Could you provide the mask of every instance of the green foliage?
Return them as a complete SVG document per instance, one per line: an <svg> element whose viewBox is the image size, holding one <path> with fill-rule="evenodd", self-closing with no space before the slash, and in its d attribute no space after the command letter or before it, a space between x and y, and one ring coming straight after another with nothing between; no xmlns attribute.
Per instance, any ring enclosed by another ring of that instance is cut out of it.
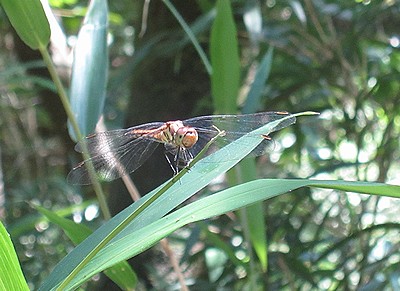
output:
<svg viewBox="0 0 400 291"><path fill-rule="evenodd" d="M397 1L257 1L199 1L197 6L181 6L179 2L152 3L142 24L141 3L125 1L109 2L111 13L107 13L106 1L92 1L88 10L84 1L54 1L67 33L75 34L80 24L80 17L87 12L86 19L101 12L102 26L89 31L85 23L80 34L93 46L76 46L77 53L87 53L93 65L81 70L83 62L74 64L71 100L75 113L80 110L82 128L88 134L102 112L107 126L122 127L122 120L178 119L183 112L189 116L211 112L300 111L313 110L321 113L320 117L301 118L297 124L274 135L275 148L268 156L243 161L223 178L213 179L228 170L256 145L253 141L229 145L236 157L227 161L225 151L208 156L158 197L160 186L106 222L94 216L85 219L89 210L98 207L84 198L90 190L73 188L65 183L65 177L74 158L65 129L53 130L54 121L43 106L47 96L41 89L60 90L60 84L32 74L31 70L43 68L43 62L22 63L17 57L26 57L15 42L10 45L10 27L1 25L0 58L1 73L0 126L0 218L5 219L30 288L52 289L68 278L70 287L98 288L97 282L89 277L119 262L141 254L146 249L158 250L156 243L166 236L182 256L179 262L192 289L283 289L400 289L398 265L399 195L399 181L400 116L399 97L400 61L398 29L400 22ZM17 33L31 48L41 48L47 67L50 59L46 59L43 49L47 44L50 30L39 2L16 9L10 1L1 0L2 5ZM166 289L177 283L169 262L161 261L164 255L156 254L157 260L145 259L133 266L136 270L145 265L146 271L138 274L138 283L154 289ZM74 249L60 230L39 217L24 201L33 201L52 211L41 209L70 236L85 233L75 243L90 235ZM135 176L135 183L159 183L153 170L149 170L142 179ZM120 201L120 189L106 186L106 191L112 201ZM122 288L130 289L128 273L117 271ZM72 216L75 222L54 216L60 211ZM37 17L19 18L27 8ZM11 267L19 270L19 264L15 259L9 262ZM144 22L148 29L138 37L140 27ZM77 81L86 89L74 90ZM108 61L112 64L107 86ZM9 241L0 251L11 250ZM54 80L61 74L51 70ZM81 223L90 224L93 234ZM112 26L106 30L107 16ZM22 275L14 274L26 285ZM107 32L110 52L107 57ZM161 158L156 167L162 169ZM188 199L198 192L195 200Z"/></svg>

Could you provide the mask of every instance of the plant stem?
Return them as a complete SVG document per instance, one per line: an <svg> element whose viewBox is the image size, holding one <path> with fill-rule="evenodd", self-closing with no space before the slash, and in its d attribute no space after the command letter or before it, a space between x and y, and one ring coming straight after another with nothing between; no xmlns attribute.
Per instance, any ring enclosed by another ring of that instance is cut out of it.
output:
<svg viewBox="0 0 400 291"><path fill-rule="evenodd" d="M39 47L39 50L47 67L51 77L57 89L59 96L67 115L70 122L78 139L82 139L83 137L80 131L78 124L74 115L71 108L68 97L60 79L56 71L56 69L48 52L46 47ZM105 195L97 178L94 170L92 164L89 164L88 170L93 187L98 199L100 208L102 212L105 219L108 220L112 217L106 201ZM86 146L84 143L83 148L83 156L85 160L88 160L90 157Z"/></svg>

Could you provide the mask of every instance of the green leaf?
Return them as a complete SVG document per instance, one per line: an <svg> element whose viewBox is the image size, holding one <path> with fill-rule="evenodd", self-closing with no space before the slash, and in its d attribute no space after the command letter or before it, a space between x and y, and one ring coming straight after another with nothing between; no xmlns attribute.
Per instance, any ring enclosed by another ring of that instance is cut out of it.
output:
<svg viewBox="0 0 400 291"><path fill-rule="evenodd" d="M49 42L50 36L50 27L41 3L40 0L1 0L0 2L4 9L12 25L23 42L33 49L43 48L46 47Z"/></svg>
<svg viewBox="0 0 400 291"><path fill-rule="evenodd" d="M108 247L113 245L118 241L131 233L135 232L157 221L208 184L217 176L227 171L248 154L263 140L261 134L268 134L273 131L281 129L295 122L295 116L308 115L313 113L300 113L295 115L284 116L280 119L270 123L235 141L213 154L203 159L192 167L191 170L169 189L158 199L142 212L121 232L106 246ZM41 290L49 290L57 287L90 252L97 245L102 241L132 213L146 201L156 194L162 185L146 195L138 201L125 209L93 233L89 238L79 245L60 262L41 287ZM123 254L118 250L113 255L118 256L122 255L128 258L147 249L158 241L154 239L154 235L158 237L163 236L164 231L160 231L160 236L156 234L149 234L149 237L141 236L136 238L134 243L132 243L128 251ZM77 287L90 277L93 272L102 266L90 262L72 281L67 287L72 288ZM107 260L113 260L112 255ZM229 155L229 159L225 158Z"/></svg>
<svg viewBox="0 0 400 291"><path fill-rule="evenodd" d="M246 239L250 241L259 260L262 270L266 271L268 266L267 251L268 246L267 243L266 227L265 223L263 207L262 202L258 202L245 208L240 211L242 224L243 228L248 228L248 235L246 235ZM243 160L240 164L240 168L241 178L240 176L241 181L246 182L256 179L257 177L255 161L254 159ZM242 232L246 233L246 229Z"/></svg>
<svg viewBox="0 0 400 291"><path fill-rule="evenodd" d="M218 113L233 113L237 112L237 99L240 83L240 65L236 27L233 18L230 1L226 0L217 0L217 14L212 27L210 45L211 62L212 66L211 82L211 86L215 110Z"/></svg>
<svg viewBox="0 0 400 291"><path fill-rule="evenodd" d="M261 103L260 101L263 95L264 89L271 69L273 52L273 48L271 46L267 52L264 56L257 70L255 77L248 94L241 112L245 114L257 112L261 108Z"/></svg>
<svg viewBox="0 0 400 291"><path fill-rule="evenodd" d="M218 235L210 231L203 224L203 232L204 230L206 236L206 240L209 244L222 250L227 255L231 262L235 264L236 266L240 266L246 268L248 267L248 264L241 260L237 257L234 250L231 246L231 245L226 242Z"/></svg>
<svg viewBox="0 0 400 291"><path fill-rule="evenodd" d="M31 215L26 215L22 217L12 224L8 225L8 229L12 237L18 237L29 231L33 230L37 224L41 223L45 220L42 215L36 214L29 214ZM61 217L69 215L77 211L81 211L87 207L92 204L97 203L95 200L87 200L78 205L74 205L60 209L54 212Z"/></svg>
<svg viewBox="0 0 400 291"><path fill-rule="evenodd" d="M46 209L37 205L33 206L50 221L60 226L73 243L77 245L83 241L89 236L94 232L88 227L82 224L78 224L68 219L62 217L53 212ZM124 290L134 290L137 284L137 277L135 273L129 264L125 261L121 261L104 271L107 276L121 288Z"/></svg>
<svg viewBox="0 0 400 291"><path fill-rule="evenodd" d="M6 230L3 224L0 221L0 286L0 290L29 290L28 286L23 275L14 247L9 235Z"/></svg>
<svg viewBox="0 0 400 291"><path fill-rule="evenodd" d="M62 228L65 233L71 240L76 245L80 243L90 235L93 231L88 227L82 224L78 224L70 220L60 216L55 213L37 205L32 206L50 221L56 224Z"/></svg>
<svg viewBox="0 0 400 291"><path fill-rule="evenodd" d="M93 132L96 125L103 110L106 94L106 89L108 69L108 51L107 44L108 12L107 1L103 0L95 0L91 1L82 27L78 35L78 39L74 51L74 60L72 70L72 76L70 92L70 99L72 110L76 118L81 131L83 135L87 135ZM78 140L71 125L69 123L69 134L74 141Z"/></svg>
<svg viewBox="0 0 400 291"><path fill-rule="evenodd" d="M245 212L247 217L247 225L249 226L249 230L251 239L251 243L254 249L264 273L267 269L268 265L267 248L268 248L267 241L266 227L265 223L264 214L264 208L262 203L260 202L254 204L247 207Z"/></svg>

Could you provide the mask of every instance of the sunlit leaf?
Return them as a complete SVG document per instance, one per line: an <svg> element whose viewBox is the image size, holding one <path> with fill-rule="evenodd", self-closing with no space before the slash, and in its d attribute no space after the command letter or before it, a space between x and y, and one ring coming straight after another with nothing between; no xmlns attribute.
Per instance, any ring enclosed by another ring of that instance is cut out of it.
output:
<svg viewBox="0 0 400 291"><path fill-rule="evenodd" d="M0 221L0 286L0 290L29 290L28 286L26 282L23 274L12 242L9 235L3 225Z"/></svg>

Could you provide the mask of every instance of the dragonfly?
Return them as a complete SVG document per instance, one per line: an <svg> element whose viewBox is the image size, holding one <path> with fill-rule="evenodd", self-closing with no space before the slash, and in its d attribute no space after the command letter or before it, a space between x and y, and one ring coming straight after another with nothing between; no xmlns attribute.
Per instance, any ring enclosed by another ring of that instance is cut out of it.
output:
<svg viewBox="0 0 400 291"><path fill-rule="evenodd" d="M217 137L216 147L220 148L232 142L266 124L290 115L288 112L275 111L238 115L213 115L196 117L184 120L148 123L124 129L119 129L96 133L87 136L76 144L75 150L82 153L86 149L91 157L80 163L69 172L67 179L70 184L87 185L91 183L87 164L92 165L98 177L102 180L111 181L133 172L139 168L152 154L159 145L163 144L165 148L165 155L175 174L183 167L187 166L190 162L203 148L211 139L223 131L224 135ZM273 140L267 135L261 135L263 138L261 144L252 152L252 156L260 156L273 146ZM276 131L295 123L295 117L289 117L276 126L272 131Z"/></svg>

